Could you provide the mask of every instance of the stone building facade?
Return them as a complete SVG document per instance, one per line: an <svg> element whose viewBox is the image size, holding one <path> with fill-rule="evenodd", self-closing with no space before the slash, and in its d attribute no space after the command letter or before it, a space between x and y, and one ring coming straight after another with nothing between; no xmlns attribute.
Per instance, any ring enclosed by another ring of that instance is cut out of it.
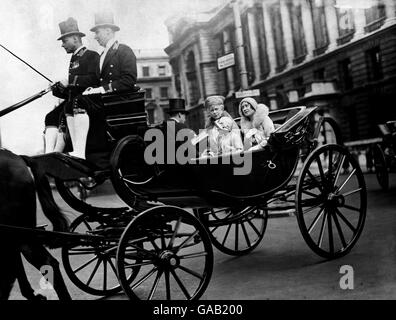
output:
<svg viewBox="0 0 396 320"><path fill-rule="evenodd" d="M146 102L146 109L148 116L149 123L153 124L161 122L167 118L166 110L169 105L169 99L172 94L172 77L171 68L169 62L169 58L163 50L159 49L134 49L137 58L138 78L137 85L147 92L145 96Z"/></svg>
<svg viewBox="0 0 396 320"><path fill-rule="evenodd" d="M205 115L202 104L205 98L213 94L220 94L226 97L226 108L236 117L239 100L235 98L235 92L248 89L259 89L261 95L254 98L267 104L272 110L297 105L318 106L319 113L332 115L338 122L347 141L363 139L377 135L376 124L396 118L396 107L392 101L396 101L396 0L364 0L356 1L320 0L233 0L212 11L193 16L175 17L167 21L171 43L165 50L169 56L172 69L172 82L175 95L186 99L190 111L189 123L195 129L203 127ZM236 65L218 72L217 58L232 52L236 53ZM234 6L236 1L241 21L244 43L237 42ZM240 44L243 48L246 71L240 68L241 57L237 55ZM241 88L243 73L247 74L248 88ZM344 5L352 3L352 8Z"/></svg>

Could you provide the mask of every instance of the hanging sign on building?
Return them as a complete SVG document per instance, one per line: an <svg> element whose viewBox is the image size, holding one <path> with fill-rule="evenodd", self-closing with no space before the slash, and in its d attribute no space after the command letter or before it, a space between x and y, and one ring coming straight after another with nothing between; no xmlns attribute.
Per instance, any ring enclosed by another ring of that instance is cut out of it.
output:
<svg viewBox="0 0 396 320"><path fill-rule="evenodd" d="M217 64L218 70L219 71L226 69L235 65L235 55L234 53L230 53L228 54L227 54L218 58L217 60Z"/></svg>
<svg viewBox="0 0 396 320"><path fill-rule="evenodd" d="M260 91L259 89L256 89L252 90L247 90L243 91L235 92L235 96L237 99L249 97L260 96Z"/></svg>

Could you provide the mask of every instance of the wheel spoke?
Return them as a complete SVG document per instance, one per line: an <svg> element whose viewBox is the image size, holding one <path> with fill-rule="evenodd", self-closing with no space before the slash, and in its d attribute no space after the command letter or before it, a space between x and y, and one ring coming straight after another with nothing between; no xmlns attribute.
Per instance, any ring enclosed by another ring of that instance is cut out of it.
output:
<svg viewBox="0 0 396 320"><path fill-rule="evenodd" d="M150 271L145 274L141 279L140 277L140 280L135 283L131 288L133 290L137 288L139 286L145 281L151 277L157 270L156 266L155 268L154 266Z"/></svg>
<svg viewBox="0 0 396 320"><path fill-rule="evenodd" d="M364 189L360 188L358 188L358 189L350 191L344 194L341 195L344 197L345 197L349 196L358 192L360 192Z"/></svg>
<svg viewBox="0 0 396 320"><path fill-rule="evenodd" d="M72 249L72 251L69 251L68 254L69 256L78 255L82 255L95 254L95 249L90 250L85 248L80 248L82 249Z"/></svg>
<svg viewBox="0 0 396 320"><path fill-rule="evenodd" d="M98 259L98 260L94 268L94 269L91 274L87 282L86 281L86 286L90 286L89 285L91 282L98 269L98 268L101 263L101 259Z"/></svg>
<svg viewBox="0 0 396 320"><path fill-rule="evenodd" d="M239 223L235 223L235 251L238 251L239 243Z"/></svg>
<svg viewBox="0 0 396 320"><path fill-rule="evenodd" d="M194 253L178 256L181 259L187 259L194 258L204 256L208 255L207 254L207 252L205 251L202 252Z"/></svg>
<svg viewBox="0 0 396 320"><path fill-rule="evenodd" d="M184 241L183 241L181 245L177 248L176 253L182 249L192 238L196 236L199 232L197 229L193 234L192 234Z"/></svg>
<svg viewBox="0 0 396 320"><path fill-rule="evenodd" d="M184 271L200 279L201 280L203 280L203 276L192 270L181 265L180 265L177 267Z"/></svg>
<svg viewBox="0 0 396 320"><path fill-rule="evenodd" d="M108 262L115 275L117 276L117 272L115 267L110 257L108 260Z"/></svg>
<svg viewBox="0 0 396 320"><path fill-rule="evenodd" d="M356 229L355 228L346 218L339 210L340 209L336 208L336 213L343 221L353 232L354 233L356 233Z"/></svg>
<svg viewBox="0 0 396 320"><path fill-rule="evenodd" d="M311 179L319 190L322 192L323 190L321 185L316 178L310 171L308 168L307 172Z"/></svg>
<svg viewBox="0 0 396 320"><path fill-rule="evenodd" d="M315 194L310 192L306 190L302 190L302 193L306 193L304 194L311 196L313 198L317 198L318 196L318 194Z"/></svg>
<svg viewBox="0 0 396 320"><path fill-rule="evenodd" d="M319 156L315 159L318 165L318 167L322 183L325 183L326 181L326 179L323 168L320 157Z"/></svg>
<svg viewBox="0 0 396 320"><path fill-rule="evenodd" d="M325 212L322 222L319 238L317 243L318 247L321 247L323 239L325 226L326 226L327 218L327 210L325 210Z"/></svg>
<svg viewBox="0 0 396 320"><path fill-rule="evenodd" d="M73 273L77 273L78 272L89 265L90 264L97 259L98 259L98 256L96 256L92 258L88 261L82 265L78 267L79 268L73 270Z"/></svg>
<svg viewBox="0 0 396 320"><path fill-rule="evenodd" d="M191 298L191 297L188 292L187 290L174 270L175 269L171 269L171 273L179 286L187 299L190 300Z"/></svg>
<svg viewBox="0 0 396 320"><path fill-rule="evenodd" d="M255 232L257 235L258 236L260 236L261 235L259 231L256 227L252 222L251 220L247 220L247 221L252 228Z"/></svg>
<svg viewBox="0 0 396 320"><path fill-rule="evenodd" d="M333 183L333 185L336 185L338 180L344 163L346 156L344 155L342 155L342 157L339 162L337 166L336 173Z"/></svg>
<svg viewBox="0 0 396 320"><path fill-rule="evenodd" d="M323 203L320 203L307 209L303 211L303 213L304 215L319 207L323 205Z"/></svg>
<svg viewBox="0 0 396 320"><path fill-rule="evenodd" d="M323 206L308 229L308 231L309 235L319 220L323 213L324 209L324 208Z"/></svg>
<svg viewBox="0 0 396 320"><path fill-rule="evenodd" d="M228 236L230 230L232 226L232 224L229 224L227 228L227 230L222 242L222 245L223 247Z"/></svg>
<svg viewBox="0 0 396 320"><path fill-rule="evenodd" d="M244 222L242 222L241 225L242 230L246 241L249 248L251 245L250 240L245 227Z"/></svg>
<svg viewBox="0 0 396 320"><path fill-rule="evenodd" d="M165 278L166 294L166 298L167 300L171 300L170 282L169 275L170 277L169 270L166 269L165 272Z"/></svg>
<svg viewBox="0 0 396 320"><path fill-rule="evenodd" d="M175 239L175 237L179 228L182 218L180 217L176 223L174 233L173 232L172 237L168 245L168 249L171 249L173 247L173 243Z"/></svg>
<svg viewBox="0 0 396 320"><path fill-rule="evenodd" d="M333 212L332 211L334 221L343 246L344 249L347 246L343 232L340 224L338 220L337 215Z"/></svg>
<svg viewBox="0 0 396 320"><path fill-rule="evenodd" d="M333 254L334 252L334 245L333 232L332 227L331 212L328 212L327 216L328 224L328 229L329 247L330 253Z"/></svg>
<svg viewBox="0 0 396 320"><path fill-rule="evenodd" d="M147 300L151 300L153 297L158 286L159 281L163 272L162 270L158 270L156 278L150 292Z"/></svg>
<svg viewBox="0 0 396 320"><path fill-rule="evenodd" d="M134 268L142 266L150 265L153 263L150 261L146 261L148 262L144 262L136 263L132 264L124 263L124 267L125 269L128 268Z"/></svg>
<svg viewBox="0 0 396 320"><path fill-rule="evenodd" d="M103 290L106 291L107 289L107 262L106 260L102 260L103 262Z"/></svg>
<svg viewBox="0 0 396 320"><path fill-rule="evenodd" d="M356 171L356 167L349 175L347 179L344 182L336 191L336 193L340 192L349 181L355 173Z"/></svg>

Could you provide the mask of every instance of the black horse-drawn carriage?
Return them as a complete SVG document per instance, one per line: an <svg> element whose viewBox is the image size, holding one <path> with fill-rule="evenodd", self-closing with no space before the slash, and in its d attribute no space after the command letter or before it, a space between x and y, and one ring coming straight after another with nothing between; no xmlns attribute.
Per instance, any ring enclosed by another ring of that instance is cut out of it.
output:
<svg viewBox="0 0 396 320"><path fill-rule="evenodd" d="M358 163L343 146L336 144L318 144L320 131L324 123L334 124L331 120L321 118L319 123L311 121L315 108L297 107L269 113L277 128L270 138L266 147L262 149L206 159L194 157L184 164L147 164L143 153L148 143L143 138L148 129L144 107L144 91L103 96L110 140L113 146L109 169L99 170L91 163L59 153L36 156L31 160L55 180L58 191L67 204L82 214L70 225L70 234L55 234L59 241L64 240L62 255L64 267L73 283L86 292L98 295L110 295L123 289L130 298L151 299L198 299L209 285L213 267L212 245L227 254L240 255L251 251L259 244L266 230L268 214L279 200L288 203L295 211L301 233L309 247L319 256L330 259L346 255L356 243L363 229L366 213L366 191L364 179ZM91 189L110 179L118 196L128 205L115 208L100 207L81 201L69 187L71 180ZM55 233L34 229L30 236L52 237ZM142 201L150 203L151 208L142 208L138 205ZM90 184L85 186L83 178L90 178ZM17 107L27 103L29 99Z"/></svg>

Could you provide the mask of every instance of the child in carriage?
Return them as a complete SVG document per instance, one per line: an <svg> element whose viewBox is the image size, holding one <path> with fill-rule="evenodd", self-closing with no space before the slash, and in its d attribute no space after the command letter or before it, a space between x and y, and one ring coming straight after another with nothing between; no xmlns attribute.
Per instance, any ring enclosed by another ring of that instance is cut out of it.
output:
<svg viewBox="0 0 396 320"><path fill-rule="evenodd" d="M218 128L219 132L217 144L218 155L222 155L237 152L243 151L243 144L240 132L240 130L233 127L233 120L228 117L223 117L215 122Z"/></svg>
<svg viewBox="0 0 396 320"><path fill-rule="evenodd" d="M268 114L269 114L269 110L267 106L263 104L259 104L252 98L246 98L241 101L239 107L239 111L241 118L241 129L244 135L244 142L247 149L251 150L260 149L266 146L269 137L271 133L275 130L274 125Z"/></svg>

